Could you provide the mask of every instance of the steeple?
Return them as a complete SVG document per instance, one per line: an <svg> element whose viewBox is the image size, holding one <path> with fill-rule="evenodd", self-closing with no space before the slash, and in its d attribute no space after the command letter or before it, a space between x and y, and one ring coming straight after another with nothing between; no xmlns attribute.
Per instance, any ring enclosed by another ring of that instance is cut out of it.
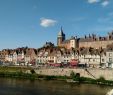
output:
<svg viewBox="0 0 113 95"><path fill-rule="evenodd" d="M65 34L63 32L62 25L61 28L58 34L57 39L57 45L61 44L65 39Z"/></svg>
<svg viewBox="0 0 113 95"><path fill-rule="evenodd" d="M61 32L63 32L62 25L61 27Z"/></svg>
<svg viewBox="0 0 113 95"><path fill-rule="evenodd" d="M66 34L63 33L62 25L61 28L58 34L58 37L61 37Z"/></svg>

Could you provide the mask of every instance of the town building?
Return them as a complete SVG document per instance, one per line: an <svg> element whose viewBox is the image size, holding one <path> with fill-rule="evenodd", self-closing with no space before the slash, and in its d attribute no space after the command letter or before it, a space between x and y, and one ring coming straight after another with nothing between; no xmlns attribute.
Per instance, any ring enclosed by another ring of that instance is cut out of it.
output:
<svg viewBox="0 0 113 95"><path fill-rule="evenodd" d="M98 68L100 66L101 60L101 56L98 51L99 50L93 49L92 50L89 48L84 48L84 49L80 51L78 57L79 55L79 64L85 64L89 67L94 67Z"/></svg>
<svg viewBox="0 0 113 95"><path fill-rule="evenodd" d="M17 55L18 57L16 49L13 53L13 61L14 65L18 65L17 62Z"/></svg>
<svg viewBox="0 0 113 95"><path fill-rule="evenodd" d="M35 49L31 48L27 48L26 51L25 56L24 60L25 58L24 62L25 60L25 65L31 65L35 64L36 60L37 56L36 58L37 52Z"/></svg>
<svg viewBox="0 0 113 95"><path fill-rule="evenodd" d="M113 68L113 50L110 50L106 52L106 67Z"/></svg>
<svg viewBox="0 0 113 95"><path fill-rule="evenodd" d="M37 60L36 58L37 62L36 60L37 64L45 63L48 63L49 61L49 59L48 59L50 51L48 50L46 50L42 49L38 51L37 54Z"/></svg>

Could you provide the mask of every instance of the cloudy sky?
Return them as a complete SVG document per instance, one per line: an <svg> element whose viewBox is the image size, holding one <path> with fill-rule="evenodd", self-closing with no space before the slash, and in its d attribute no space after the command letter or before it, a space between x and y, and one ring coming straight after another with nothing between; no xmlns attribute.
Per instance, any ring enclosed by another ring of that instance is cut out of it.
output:
<svg viewBox="0 0 113 95"><path fill-rule="evenodd" d="M57 36L58 32L60 31L60 27L62 26L67 38L68 38L73 35L73 36L77 36L81 37L82 36L87 35L90 33L94 33L98 35L103 36L112 31L113 29L113 0L0 0L0 46L0 50L6 48L15 48L25 46L37 48L42 46L46 41L50 41L56 44Z"/></svg>

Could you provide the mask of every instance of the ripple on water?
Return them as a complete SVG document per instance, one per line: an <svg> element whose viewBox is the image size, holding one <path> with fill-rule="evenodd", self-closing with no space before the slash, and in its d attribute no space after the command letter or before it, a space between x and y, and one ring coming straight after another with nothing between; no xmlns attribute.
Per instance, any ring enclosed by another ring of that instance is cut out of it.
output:
<svg viewBox="0 0 113 95"><path fill-rule="evenodd" d="M106 95L113 95L113 89L112 89L108 92L107 93Z"/></svg>

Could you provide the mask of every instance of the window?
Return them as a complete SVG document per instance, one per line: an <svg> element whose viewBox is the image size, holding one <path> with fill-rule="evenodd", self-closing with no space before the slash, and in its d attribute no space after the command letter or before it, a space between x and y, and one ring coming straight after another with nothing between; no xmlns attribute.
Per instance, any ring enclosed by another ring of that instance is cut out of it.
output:
<svg viewBox="0 0 113 95"><path fill-rule="evenodd" d="M113 56L112 55L112 53L109 53L109 57Z"/></svg>
<svg viewBox="0 0 113 95"><path fill-rule="evenodd" d="M110 63L112 60L112 58L109 58Z"/></svg>
<svg viewBox="0 0 113 95"><path fill-rule="evenodd" d="M104 59L102 59L102 62L104 62Z"/></svg>
<svg viewBox="0 0 113 95"><path fill-rule="evenodd" d="M90 62L90 59L89 60Z"/></svg>
<svg viewBox="0 0 113 95"><path fill-rule="evenodd" d="M95 60L96 59L93 59L93 63Z"/></svg>

